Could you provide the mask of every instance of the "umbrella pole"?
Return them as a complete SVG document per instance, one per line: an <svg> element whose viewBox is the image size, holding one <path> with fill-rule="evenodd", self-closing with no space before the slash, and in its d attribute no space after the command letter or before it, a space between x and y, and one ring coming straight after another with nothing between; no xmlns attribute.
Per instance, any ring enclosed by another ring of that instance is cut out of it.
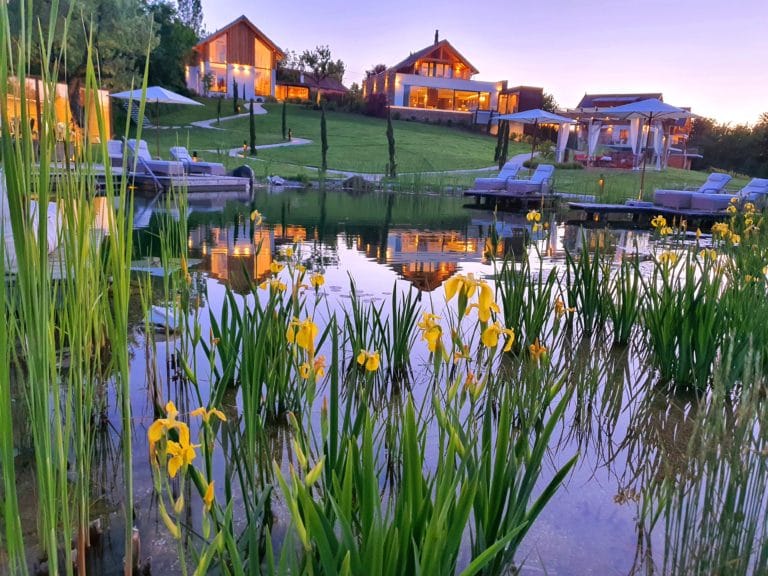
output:
<svg viewBox="0 0 768 576"><path fill-rule="evenodd" d="M531 155L529 163L532 164L534 156L534 154L536 143L538 132L538 121L534 121L534 133L532 143Z"/></svg>
<svg viewBox="0 0 768 576"><path fill-rule="evenodd" d="M650 128L652 116L651 114L648 119L647 127L648 129L645 135L644 141L644 145L641 150L642 158L643 158L641 172L640 188L638 200L642 200L644 195L644 179L646 167L646 161L647 157L646 150L648 142L648 137L650 132Z"/></svg>
<svg viewBox="0 0 768 576"><path fill-rule="evenodd" d="M160 100L156 101L155 112L156 112L155 117L155 124L156 142L156 146L157 158L160 159L160 150L159 127L159 101Z"/></svg>

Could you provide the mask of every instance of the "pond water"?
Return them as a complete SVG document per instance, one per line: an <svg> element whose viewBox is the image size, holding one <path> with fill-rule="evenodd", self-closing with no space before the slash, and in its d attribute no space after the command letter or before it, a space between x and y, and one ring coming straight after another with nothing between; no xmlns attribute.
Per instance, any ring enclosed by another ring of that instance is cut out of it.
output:
<svg viewBox="0 0 768 576"><path fill-rule="evenodd" d="M261 283L284 247L296 248L299 262L325 275L322 304L314 310L318 320L349 306L351 279L362 301L387 304L394 291L418 290L423 310L445 310L444 281L458 273L493 278L494 268L488 257L489 237L498 237L497 254L525 258L544 271L565 266L565 250L576 251L582 242L606 248L619 261L623 250L647 252L654 247L647 233L622 230L586 229L564 222L570 215L545 215L547 228L534 233L524 214L493 213L464 207L463 199L446 196L358 194L330 191L287 191L275 193L259 190L251 202L190 202L185 215L161 202L136 202L135 268L160 272L160 231L164 221L186 218L190 267L203 335L210 331L209 311L220 311L228 287L247 303L252 297L249 278ZM569 339L567 349L553 351L553 363L567 367L568 383L575 391L546 458L543 482L575 454L579 455L576 465L526 537L516 557L522 574L632 574L660 563L664 542L663 528L650 534L640 518L643 490L670 475L684 475L689 464L686 453L702 400L661 390L643 360L644 342L636 339L626 348L614 348L606 335ZM175 352L176 339L160 330L154 334L156 354L149 354L139 302L133 302L131 334L134 478L136 497L136 523L142 539L141 557L151 556L154 573L178 573L176 547L159 517L145 435L154 417L153 398L173 399L182 413L200 405L189 389L181 386ZM96 574L122 574L120 422L118 403L111 397L94 461L97 497L94 515L101 514L105 528L101 555L94 559ZM276 428L272 450L278 459L289 450L287 432ZM214 463L214 477L223 481L228 457L220 453ZM413 351L415 368L429 360L427 351L420 340ZM288 518L277 502L275 534L285 529ZM429 387L417 378L413 382L413 396L423 399ZM260 211L265 221L257 229L248 217L254 208ZM156 276L154 303L162 304L162 278ZM233 398L228 416L235 426L238 400ZM189 522L198 522L199 510L190 510ZM201 375L201 388L205 397L207 375ZM329 393L321 386L318 398Z"/></svg>

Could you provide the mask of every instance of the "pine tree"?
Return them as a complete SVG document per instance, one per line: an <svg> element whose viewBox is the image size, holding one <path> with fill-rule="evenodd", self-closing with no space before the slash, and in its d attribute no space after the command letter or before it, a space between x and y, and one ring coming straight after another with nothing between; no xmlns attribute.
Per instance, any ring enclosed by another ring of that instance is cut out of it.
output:
<svg viewBox="0 0 768 576"><path fill-rule="evenodd" d="M327 170L327 152L328 150L327 131L325 109L324 105L321 109L321 147L322 159L321 170L324 174Z"/></svg>
<svg viewBox="0 0 768 576"><path fill-rule="evenodd" d="M257 154L256 145L256 139L255 120L253 107L254 103L252 98L250 101L249 123L250 141L250 152L253 157Z"/></svg>
<svg viewBox="0 0 768 576"><path fill-rule="evenodd" d="M387 123L387 128L386 132L388 143L389 159L388 170L390 178L395 178L397 174L395 141L391 117L391 111L388 106Z"/></svg>
<svg viewBox="0 0 768 576"><path fill-rule="evenodd" d="M282 139L286 141L286 132L287 128L286 117L286 103L287 102L283 101L282 110L282 115L281 119L282 125Z"/></svg>
<svg viewBox="0 0 768 576"><path fill-rule="evenodd" d="M233 114L236 115L238 114L238 84L236 80L237 79L233 79L232 86L233 84Z"/></svg>

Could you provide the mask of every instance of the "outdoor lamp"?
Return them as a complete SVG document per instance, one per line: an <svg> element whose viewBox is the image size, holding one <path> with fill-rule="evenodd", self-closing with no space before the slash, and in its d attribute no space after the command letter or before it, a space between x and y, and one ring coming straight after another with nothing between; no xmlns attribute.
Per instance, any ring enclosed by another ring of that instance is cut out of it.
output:
<svg viewBox="0 0 768 576"><path fill-rule="evenodd" d="M603 194L604 190L605 183L605 179L603 174L600 174L598 181L598 184L601 195Z"/></svg>

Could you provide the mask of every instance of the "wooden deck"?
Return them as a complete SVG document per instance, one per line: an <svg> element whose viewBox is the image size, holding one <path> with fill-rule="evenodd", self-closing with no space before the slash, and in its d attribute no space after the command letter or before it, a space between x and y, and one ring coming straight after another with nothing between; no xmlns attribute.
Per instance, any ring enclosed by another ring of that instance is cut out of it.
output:
<svg viewBox="0 0 768 576"><path fill-rule="evenodd" d="M239 195L250 195L252 184L250 178L231 176L196 175L170 176L153 174L128 172L124 174L121 168L112 168L112 175L115 185L119 185L123 178L128 179L128 184L136 193L153 195L159 192L185 189L190 197L200 195L213 195L223 193L231 193ZM104 185L106 176L103 172L95 176L100 187Z"/></svg>
<svg viewBox="0 0 768 576"><path fill-rule="evenodd" d="M480 208L492 209L496 208L503 209L520 209L537 208L543 205L548 205L557 200L557 195L552 193L513 193L503 190L499 191L485 190L468 190L464 192L464 197L472 197L476 200L474 206Z"/></svg>
<svg viewBox="0 0 768 576"><path fill-rule="evenodd" d="M568 202L569 208L585 212L587 220L600 220L604 215L615 214L623 215L637 223L644 222L660 214L666 218L689 221L689 226L696 222L712 222L719 219L728 217L727 211L707 211L687 209L670 208L656 205L648 202L633 204L613 204L586 202Z"/></svg>

